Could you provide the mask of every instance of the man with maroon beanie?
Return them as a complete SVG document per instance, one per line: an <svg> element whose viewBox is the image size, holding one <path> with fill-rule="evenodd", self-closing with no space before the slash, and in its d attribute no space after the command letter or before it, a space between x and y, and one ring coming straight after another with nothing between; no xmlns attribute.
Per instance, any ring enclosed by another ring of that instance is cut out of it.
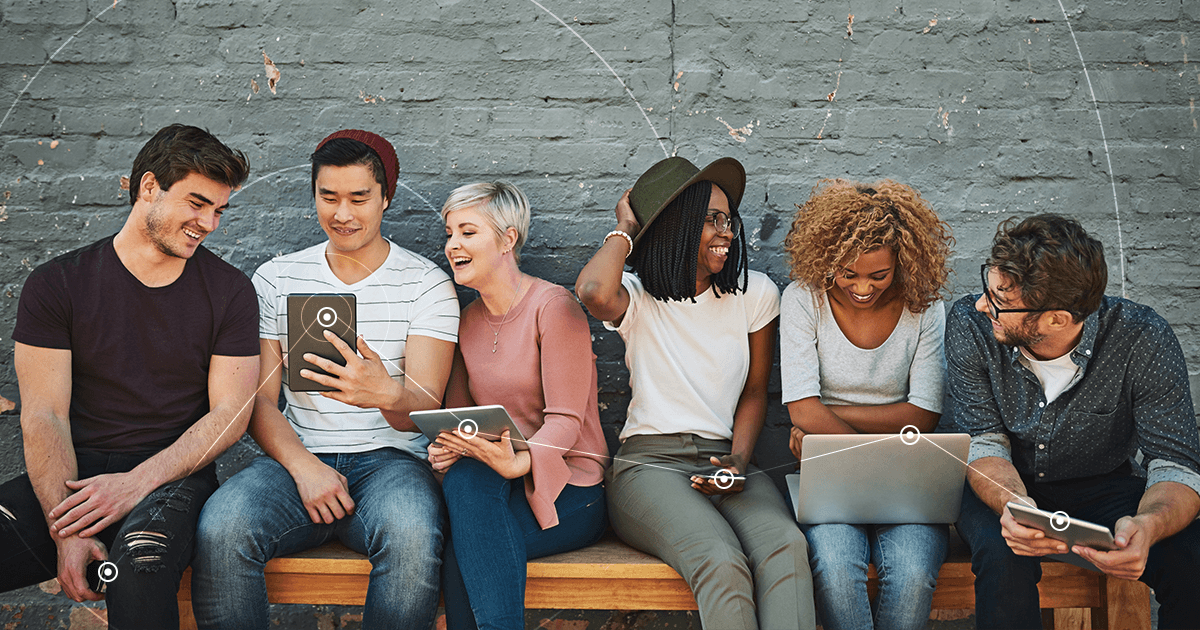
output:
<svg viewBox="0 0 1200 630"><path fill-rule="evenodd" d="M312 182L317 218L328 239L309 248L270 260L252 277L260 304L261 379L248 431L266 453L229 480L213 496L201 516L192 586L197 624L204 629L266 628L270 621L263 569L268 560L335 539L370 558L372 568L363 619L363 628L430 628L436 612L445 515L440 490L425 455L428 442L408 418L409 411L439 408L450 371L457 334L459 309L453 285L441 268L381 236L382 217L395 192L399 165L392 145L376 134L360 130L341 130L321 141L312 157ZM325 337L343 354L344 366L308 353L302 357L328 374L302 370L299 375L333 389L326 392L293 391L287 384L287 357L289 294L354 294L358 337L354 349L326 330ZM287 404L282 413L276 404L281 389Z"/></svg>

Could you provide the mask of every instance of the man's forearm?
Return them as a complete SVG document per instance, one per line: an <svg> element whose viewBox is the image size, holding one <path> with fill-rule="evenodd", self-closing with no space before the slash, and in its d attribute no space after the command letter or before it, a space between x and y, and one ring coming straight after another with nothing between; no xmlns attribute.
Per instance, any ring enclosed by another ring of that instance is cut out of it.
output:
<svg viewBox="0 0 1200 630"><path fill-rule="evenodd" d="M247 431L266 455L274 459L291 472L294 466L305 459L316 459L306 448L285 416L269 398L260 394L256 397L255 408Z"/></svg>
<svg viewBox="0 0 1200 630"><path fill-rule="evenodd" d="M997 514L1003 512L1005 504L1018 498L1027 496L1027 489L1012 463L1000 457L982 457L968 465L967 480L977 497Z"/></svg>
<svg viewBox="0 0 1200 630"><path fill-rule="evenodd" d="M144 481L145 495L160 486L187 476L212 462L245 433L250 413L250 404L248 400L240 409L232 405L215 408L197 421L171 445L145 461L132 471L138 479Z"/></svg>
<svg viewBox="0 0 1200 630"><path fill-rule="evenodd" d="M392 404L379 409L390 426L399 431L407 431L411 432L419 430L409 417L409 413L413 411L436 409L441 406L441 399L436 399L429 393L419 388L415 391L406 385L397 384L397 395Z"/></svg>
<svg viewBox="0 0 1200 630"><path fill-rule="evenodd" d="M73 493L64 483L78 478L77 462L71 438L69 424L66 420L51 417L27 418L23 415L21 420L26 467L29 479L41 506L48 525L55 521L47 515L52 509Z"/></svg>
<svg viewBox="0 0 1200 630"><path fill-rule="evenodd" d="M1151 529L1151 545L1177 533L1191 524L1200 512L1200 495L1186 485L1169 481L1163 481L1154 484L1147 488L1139 504L1137 516L1146 521Z"/></svg>

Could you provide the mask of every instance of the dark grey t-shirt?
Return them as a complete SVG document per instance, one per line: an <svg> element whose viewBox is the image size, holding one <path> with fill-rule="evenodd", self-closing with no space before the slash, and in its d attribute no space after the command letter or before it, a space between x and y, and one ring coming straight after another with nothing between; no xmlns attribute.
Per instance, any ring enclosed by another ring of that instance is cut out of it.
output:
<svg viewBox="0 0 1200 630"><path fill-rule="evenodd" d="M209 410L208 375L212 355L251 356L258 355L258 307L253 287L248 277L201 246L187 262L181 276L168 286L147 288L122 265L109 237L46 262L30 274L21 293L13 340L32 346L72 351L71 431L74 448L103 452L152 453L166 448Z"/></svg>

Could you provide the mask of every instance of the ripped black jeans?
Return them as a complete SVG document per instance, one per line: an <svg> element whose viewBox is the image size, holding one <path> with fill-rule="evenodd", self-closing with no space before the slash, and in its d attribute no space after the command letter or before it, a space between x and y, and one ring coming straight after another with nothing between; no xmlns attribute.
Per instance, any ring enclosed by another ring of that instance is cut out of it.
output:
<svg viewBox="0 0 1200 630"><path fill-rule="evenodd" d="M178 627L177 592L181 575L192 560L196 523L204 503L218 487L215 464L210 465L187 477L161 486L145 498L122 520L107 528L97 537L108 548L109 560L116 564L118 575L105 586L109 626L112 630L161 629ZM24 474L0 485L0 579L0 592L35 584L56 577L56 548L28 476ZM151 455L102 454L80 450L76 452L80 478L131 470Z"/></svg>

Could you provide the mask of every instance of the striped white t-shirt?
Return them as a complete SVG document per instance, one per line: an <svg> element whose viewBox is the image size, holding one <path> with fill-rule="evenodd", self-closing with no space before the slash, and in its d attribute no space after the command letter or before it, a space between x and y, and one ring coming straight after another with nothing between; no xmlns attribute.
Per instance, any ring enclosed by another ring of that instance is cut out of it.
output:
<svg viewBox="0 0 1200 630"><path fill-rule="evenodd" d="M278 339L285 352L288 347L287 328L287 295L295 293L354 293L357 305L357 331L380 356L390 375L404 383L406 338L410 335L419 335L456 343L460 310L453 285L447 274L430 261L389 241L390 252L384 263L368 277L352 285L346 284L337 278L326 261L324 242L294 253L278 257L262 265L252 277L260 305L260 339ZM316 392L292 392L287 386L287 370L283 367L283 390L287 404L285 415L308 450L315 453L354 453L394 446L424 459L429 441L420 433L397 431L390 426L378 409L363 409L327 398Z"/></svg>

